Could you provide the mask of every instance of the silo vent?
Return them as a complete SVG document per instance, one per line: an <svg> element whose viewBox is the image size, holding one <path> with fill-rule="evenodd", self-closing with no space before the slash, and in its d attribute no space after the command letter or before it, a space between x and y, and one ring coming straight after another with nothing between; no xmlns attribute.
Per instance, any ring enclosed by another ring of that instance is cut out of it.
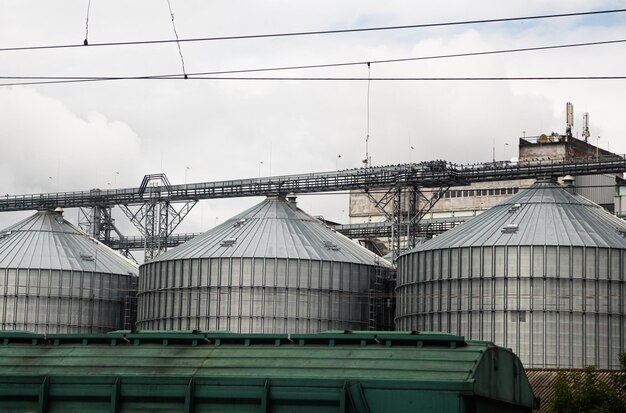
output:
<svg viewBox="0 0 626 413"><path fill-rule="evenodd" d="M247 220L244 218L245 219L241 219L237 221L233 224L233 227L237 228L243 225Z"/></svg>
<svg viewBox="0 0 626 413"><path fill-rule="evenodd" d="M85 261L93 261L95 260L93 256L90 254L84 253L80 253L80 258Z"/></svg>
<svg viewBox="0 0 626 413"><path fill-rule="evenodd" d="M625 238L626 238L626 228L618 228L620 227L616 228L616 230L618 233L620 235Z"/></svg>
<svg viewBox="0 0 626 413"><path fill-rule="evenodd" d="M324 241L324 246L327 250L338 251L340 250L339 246L336 244L332 242L328 241Z"/></svg>
<svg viewBox="0 0 626 413"><path fill-rule="evenodd" d="M292 207L296 207L297 203L297 197L295 194L291 193L286 196L289 206L290 204Z"/></svg>
<svg viewBox="0 0 626 413"><path fill-rule="evenodd" d="M224 239L220 244L220 246L225 247L230 247L234 245L236 243L237 239L235 238L232 238L228 239Z"/></svg>
<svg viewBox="0 0 626 413"><path fill-rule="evenodd" d="M521 204L519 203L517 203L515 204L509 208L508 212L511 213L518 211L521 206Z"/></svg>
<svg viewBox="0 0 626 413"><path fill-rule="evenodd" d="M519 227L519 225L514 223L512 223L504 226L501 231L503 232L501 233L515 233L518 231Z"/></svg>

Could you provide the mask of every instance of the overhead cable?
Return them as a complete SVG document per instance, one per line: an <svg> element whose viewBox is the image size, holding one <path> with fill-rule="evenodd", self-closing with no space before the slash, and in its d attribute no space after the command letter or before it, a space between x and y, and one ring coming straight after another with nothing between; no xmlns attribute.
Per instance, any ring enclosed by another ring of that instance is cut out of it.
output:
<svg viewBox="0 0 626 413"><path fill-rule="evenodd" d="M375 78L359 77L236 77L214 76L200 76L188 77L189 80L226 81L280 81L319 82L323 81L332 82L370 81L385 82L395 82L410 81L414 82L433 81L518 81L537 81L560 80L626 80L626 75L622 76L537 76L533 77L529 76L479 77L379 77ZM96 79L81 79L50 81L7 83L0 83L0 86L35 85L89 82L101 81L138 80L142 79L149 80L184 80L186 79L182 74L175 77L154 77L132 78L116 77Z"/></svg>
<svg viewBox="0 0 626 413"><path fill-rule="evenodd" d="M232 74L277 71L320 68L342 67L369 64L382 64L415 61L478 56L557 49L626 43L626 39L576 43L497 50L425 56L402 58L330 63L326 64L300 65L244 69L189 73L188 76L206 76ZM108 77L104 76L0 76L0 79L9 80L35 80L39 82L25 82L0 84L0 86L65 83L122 80L144 80L177 78L182 74L161 74L159 75L129 76Z"/></svg>
<svg viewBox="0 0 626 413"><path fill-rule="evenodd" d="M470 20L432 23L405 25L346 29L325 30L292 32L226 36L179 39L148 40L138 41L96 43L88 45L91 47L120 46L172 43L177 42L196 42L237 40L271 38L316 35L325 35L364 32L399 30L452 26L484 24L558 18L597 15L626 12L626 9L611 9L609 10L603 10L580 12L539 15L515 17ZM64 45L51 45L10 47L0 48L0 52L52 49L75 48L85 46L82 44L66 44Z"/></svg>
<svg viewBox="0 0 626 413"><path fill-rule="evenodd" d="M181 62L182 67L182 71L185 79L187 79L187 76L185 68L185 64L180 44L179 38L176 27L174 13L173 13L170 1L171 0L167 0L167 2L171 19L173 30L175 37Z"/></svg>

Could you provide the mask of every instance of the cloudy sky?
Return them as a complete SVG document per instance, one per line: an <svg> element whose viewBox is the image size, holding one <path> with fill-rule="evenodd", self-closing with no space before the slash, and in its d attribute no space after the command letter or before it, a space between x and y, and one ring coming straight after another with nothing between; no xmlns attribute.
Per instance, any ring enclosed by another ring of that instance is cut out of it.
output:
<svg viewBox="0 0 626 413"><path fill-rule="evenodd" d="M199 182L357 167L364 156L367 131L367 81L265 81L189 80L134 80L15 86L5 86L16 80L0 80L0 137L2 144L0 192L11 194L136 187L146 173L165 172L172 183ZM626 153L623 125L626 80L579 81L556 80L483 82L372 81L370 85L370 154L374 165L436 159L465 163L490 161L494 145L498 159L513 157L518 136L565 131L565 102L573 101L575 112L574 133L580 133L582 112L590 112L592 142L617 153ZM187 73L380 60L586 42L626 39L626 12L609 15L328 35L180 43ZM444 1L434 2L396 1L193 1L170 0L180 39L420 24L623 8L622 1ZM626 43L558 50L371 65L371 77L486 76L577 76L626 75ZM0 52L0 76L140 76L182 73L181 62L176 43ZM82 44L86 30L87 0L55 2L20 0L0 0L0 48L52 45ZM87 38L90 44L116 42L174 39L167 0L91 0ZM255 199L202 201L180 227L183 232L203 231L259 201ZM348 204L346 195L304 195L298 200L305 211L346 223ZM368 77L365 64L346 67L258 73L263 76L328 77ZM21 212L0 215L2 227L29 213ZM118 212L118 225L130 234L135 231ZM76 221L77 211L68 211L68 219Z"/></svg>

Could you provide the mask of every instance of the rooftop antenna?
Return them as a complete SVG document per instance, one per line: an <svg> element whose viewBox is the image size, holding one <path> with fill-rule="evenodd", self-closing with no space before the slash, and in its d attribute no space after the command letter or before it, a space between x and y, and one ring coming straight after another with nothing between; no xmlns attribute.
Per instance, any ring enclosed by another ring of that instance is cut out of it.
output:
<svg viewBox="0 0 626 413"><path fill-rule="evenodd" d="M567 102L566 105L566 136L569 138L573 137L572 136L572 128L574 123L573 116L573 105L571 102Z"/></svg>
<svg viewBox="0 0 626 413"><path fill-rule="evenodd" d="M366 142L365 140L366 145L366 149L365 158L363 162L366 168L370 167L371 160L369 156L369 147L370 125L370 93L371 75L371 71L370 62L367 62L368 75L367 92L367 129Z"/></svg>
<svg viewBox="0 0 626 413"><path fill-rule="evenodd" d="M589 114L590 113L586 112L583 115L583 127L582 136L584 137L584 141L588 144L588 138L590 137L589 124Z"/></svg>

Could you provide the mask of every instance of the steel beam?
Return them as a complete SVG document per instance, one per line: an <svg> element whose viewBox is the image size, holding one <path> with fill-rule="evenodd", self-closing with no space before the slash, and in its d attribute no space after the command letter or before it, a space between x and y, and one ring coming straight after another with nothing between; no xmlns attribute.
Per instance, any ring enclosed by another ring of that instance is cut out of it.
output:
<svg viewBox="0 0 626 413"><path fill-rule="evenodd" d="M391 221L392 245L395 260L400 252L401 222L409 222L405 232L409 246L415 245L416 225L437 201L436 197L428 198L414 188L439 188L444 191L452 185L467 185L477 182L481 182L555 176L626 172L626 158L622 155L612 155L605 157L582 158L519 163L497 162L484 164L458 165L442 161L435 161L379 167L370 167L330 172L178 185L171 185L164 174L146 175L138 188L55 193L11 196L0 197L0 211L65 208L93 208L87 220L90 233L106 243L111 243L111 230L118 232L118 236L123 237L115 228L110 212L111 206L120 205L124 212L140 231L145 240L146 259L150 259L167 249L167 239L199 199L211 199L298 193L328 192L358 189L369 191L375 189L388 189L382 199L376 201L376 206ZM402 210L402 198L404 188L410 188L414 193L409 195L410 210L406 218ZM182 208L176 210L173 203L183 203ZM140 206L138 211L132 212L130 206ZM385 208L392 202L392 212Z"/></svg>
<svg viewBox="0 0 626 413"><path fill-rule="evenodd" d="M177 210L166 197L171 190L171 185L165 174L145 175L138 192L148 199L134 212L129 205L121 205L120 208L139 231L143 237L144 260L149 261L168 249L169 245L167 241L174 231L195 205L198 201L176 202L183 205ZM109 245L114 244L109 241Z"/></svg>
<svg viewBox="0 0 626 413"><path fill-rule="evenodd" d="M445 186L459 186L479 182L534 178L550 176L581 175L626 172L626 159L622 154L605 158L585 158L545 161L529 164L515 164L502 162L467 165L458 165L440 161L379 167L374 167L328 172L211 182L180 185L169 185L167 189L162 187L156 189L158 202L176 202L239 197L260 196L293 193L331 192L358 189L392 188L398 185L405 187L438 188ZM0 197L0 211L40 210L44 209L90 207L94 205L106 206L123 205L144 205L154 193L141 186L137 188L35 194Z"/></svg>

